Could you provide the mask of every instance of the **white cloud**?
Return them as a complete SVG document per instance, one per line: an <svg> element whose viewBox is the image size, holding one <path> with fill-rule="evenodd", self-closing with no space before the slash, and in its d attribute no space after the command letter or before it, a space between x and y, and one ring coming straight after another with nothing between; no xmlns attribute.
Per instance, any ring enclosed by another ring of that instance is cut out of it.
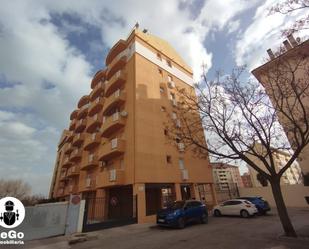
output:
<svg viewBox="0 0 309 249"><path fill-rule="evenodd" d="M268 0L257 9L254 17L252 22L243 33L239 38L237 42L235 51L236 59L236 63L239 65L247 64L250 70L255 68L263 63L263 58L267 57L266 50L271 47L274 51L278 48L284 39L281 35L280 30L291 26L291 24L295 19L300 17L306 14L306 10L297 11L290 15L284 15L277 13L278 14L268 15L269 11L268 9L276 2L279 2L275 0ZM298 34L302 36L308 35L309 31L305 31Z"/></svg>

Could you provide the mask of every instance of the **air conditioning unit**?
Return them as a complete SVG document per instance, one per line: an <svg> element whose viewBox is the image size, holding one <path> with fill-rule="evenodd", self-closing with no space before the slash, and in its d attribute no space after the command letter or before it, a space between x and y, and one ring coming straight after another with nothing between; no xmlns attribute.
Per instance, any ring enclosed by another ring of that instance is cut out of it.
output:
<svg viewBox="0 0 309 249"><path fill-rule="evenodd" d="M178 143L178 149L181 153L182 152L185 150L185 146L184 143Z"/></svg>
<svg viewBox="0 0 309 249"><path fill-rule="evenodd" d="M127 111L123 111L119 114L123 117L127 117L128 115Z"/></svg>
<svg viewBox="0 0 309 249"><path fill-rule="evenodd" d="M188 174L188 170L186 169L181 170L182 174L181 172L182 178L182 180L188 180L189 179Z"/></svg>
<svg viewBox="0 0 309 249"><path fill-rule="evenodd" d="M177 105L177 101L175 99L171 99L172 104L175 108Z"/></svg>
<svg viewBox="0 0 309 249"><path fill-rule="evenodd" d="M109 181L116 181L116 171L117 170L113 169L109 171Z"/></svg>
<svg viewBox="0 0 309 249"><path fill-rule="evenodd" d="M169 81L171 82L168 82L168 87L171 88L175 88L175 83L173 81Z"/></svg>

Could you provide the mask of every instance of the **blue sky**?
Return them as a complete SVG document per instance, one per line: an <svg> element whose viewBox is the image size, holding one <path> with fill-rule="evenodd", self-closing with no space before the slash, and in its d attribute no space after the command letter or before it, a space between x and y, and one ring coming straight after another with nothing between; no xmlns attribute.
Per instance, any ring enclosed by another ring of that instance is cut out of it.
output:
<svg viewBox="0 0 309 249"><path fill-rule="evenodd" d="M196 76L200 75L202 63L208 65L208 75L210 79L218 69L228 72L235 66L247 64L249 70L261 64L268 48L276 48L282 41L280 30L291 23L296 17L306 14L300 11L290 16L277 15L267 16L267 8L277 0L186 0L129 1L105 0L55 1L51 0L37 1L27 0L23 1L11 0L2 2L0 14L0 176L7 178L21 178L30 183L34 193L47 194L54 165L57 145L62 130L68 126L69 115L82 95L89 93L91 79L95 72L104 67L104 60L109 49L119 38L126 38L134 24L138 21L140 26L170 42L194 70Z"/></svg>

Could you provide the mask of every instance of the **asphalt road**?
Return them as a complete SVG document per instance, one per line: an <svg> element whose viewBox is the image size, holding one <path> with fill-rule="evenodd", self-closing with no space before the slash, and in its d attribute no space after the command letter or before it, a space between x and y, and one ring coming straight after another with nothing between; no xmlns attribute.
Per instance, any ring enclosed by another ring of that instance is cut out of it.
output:
<svg viewBox="0 0 309 249"><path fill-rule="evenodd" d="M96 239L71 245L68 245L66 237L59 237L52 242L52 239L46 240L42 240L30 243L25 247L17 247L20 248L45 249L52 248L60 249L64 248L81 249L91 248L92 249L100 248L131 249L135 248L156 249L180 249L184 248L189 249L207 248L230 249L288 249L309 249L309 237L305 238L291 239L280 237L282 233L282 229L277 215L274 212L266 216L262 216L246 219L235 217L209 217L209 224L201 224L189 225L183 230L167 228L162 228L152 224L133 225L103 230L90 233L92 236L96 236ZM309 236L309 209L289 210L294 225L296 229L300 234Z"/></svg>
<svg viewBox="0 0 309 249"><path fill-rule="evenodd" d="M210 217L208 225L200 224L190 225L182 230L145 225L134 225L101 231L98 235L98 239L78 244L71 246L75 249L96 248L105 248L130 249L134 248L161 249L166 248L173 249L190 248L194 249L201 248L240 249L271 248L279 249L288 248L295 249L293 248L309 249L309 239L287 239L279 237L282 231L277 215L273 214L268 215L248 219L244 219L237 217ZM291 211L291 216L296 229L304 229L308 228L307 234L309 235L309 209L303 210ZM305 231L300 232L305 233Z"/></svg>

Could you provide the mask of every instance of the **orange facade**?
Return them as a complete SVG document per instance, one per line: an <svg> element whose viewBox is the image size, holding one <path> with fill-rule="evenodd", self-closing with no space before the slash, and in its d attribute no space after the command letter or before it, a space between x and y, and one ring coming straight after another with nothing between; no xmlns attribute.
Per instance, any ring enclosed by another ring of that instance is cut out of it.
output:
<svg viewBox="0 0 309 249"><path fill-rule="evenodd" d="M190 151L186 151L180 143L177 147L170 143L164 132L164 123L168 121L168 115L176 112L177 98L176 87L192 88L192 71L168 43L157 37L134 29L126 40L121 40L112 47L106 59L106 68L96 73L91 83L91 93L81 98L77 105L77 109L71 113L68 129L64 131L59 144L57 158L51 189L51 197L62 199L68 198L70 194L82 193L84 199L90 196L103 198L107 200L107 205L103 208L105 213L102 217L118 217L123 210L118 212L116 206L117 202L135 196L137 205L137 219L139 223L154 221L154 214L157 209L165 205L168 200L184 199L189 198L203 199L207 203L212 204L216 202L213 186L212 173L209 160L198 158Z"/></svg>

